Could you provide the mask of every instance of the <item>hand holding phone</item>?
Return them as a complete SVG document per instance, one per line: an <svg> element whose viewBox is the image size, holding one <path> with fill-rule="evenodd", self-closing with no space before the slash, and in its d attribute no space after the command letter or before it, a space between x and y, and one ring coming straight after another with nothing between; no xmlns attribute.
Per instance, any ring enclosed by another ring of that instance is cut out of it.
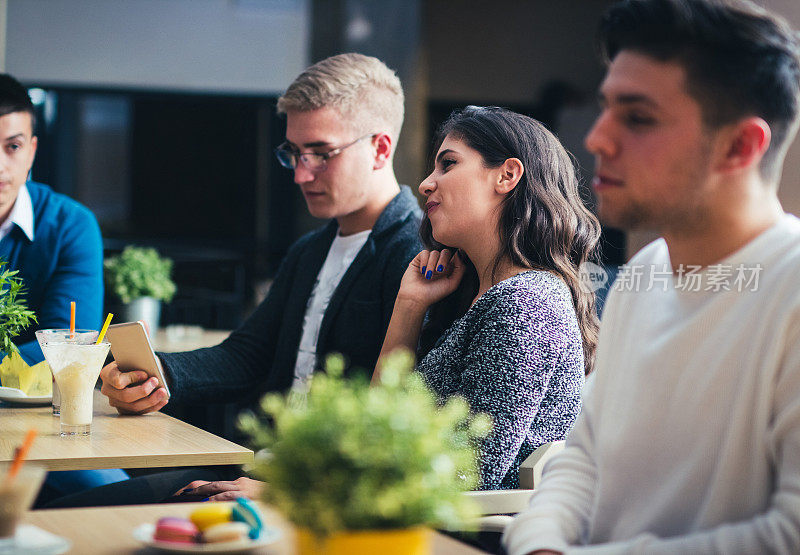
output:
<svg viewBox="0 0 800 555"><path fill-rule="evenodd" d="M109 404L118 409L119 413L142 414L158 410L166 404L170 395L161 364L153 350L142 321L112 325L108 328L107 336L111 344L111 351L115 361L103 368L100 375L103 382L101 392L109 398Z"/></svg>

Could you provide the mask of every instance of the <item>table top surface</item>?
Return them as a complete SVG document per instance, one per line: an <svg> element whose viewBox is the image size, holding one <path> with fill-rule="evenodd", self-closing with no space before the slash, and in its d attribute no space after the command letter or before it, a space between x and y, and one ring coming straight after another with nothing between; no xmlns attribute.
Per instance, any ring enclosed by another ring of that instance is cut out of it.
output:
<svg viewBox="0 0 800 555"><path fill-rule="evenodd" d="M130 554L139 552L143 547L132 535L134 529L145 522L155 524L159 517L168 516L187 517L194 509L205 504L197 503L184 503L116 507L105 507L30 511L23 518L22 523L34 525L47 531L68 539L73 543L70 553L93 554ZM288 555L295 553L293 528L275 511L261 504L267 525L279 528L283 534L276 543L251 552L255 554L267 553ZM444 535L433 532L433 554L440 555L482 553L478 550Z"/></svg>
<svg viewBox="0 0 800 555"><path fill-rule="evenodd" d="M28 460L35 461L50 470L70 470L116 468L140 468L242 464L253 463L253 451L159 412L141 416L121 416L108 403L108 399L95 389L93 422L91 436L61 437L59 418L52 415L52 407L11 407L0 402L0 462L12 460L15 447L21 445L27 430L34 428L39 432L28 456Z"/></svg>
<svg viewBox="0 0 800 555"><path fill-rule="evenodd" d="M172 326L169 328L163 328L159 329L151 340L154 350L164 352L179 352L193 350L217 345L226 339L230 334L232 330L215 330L205 329L195 326Z"/></svg>

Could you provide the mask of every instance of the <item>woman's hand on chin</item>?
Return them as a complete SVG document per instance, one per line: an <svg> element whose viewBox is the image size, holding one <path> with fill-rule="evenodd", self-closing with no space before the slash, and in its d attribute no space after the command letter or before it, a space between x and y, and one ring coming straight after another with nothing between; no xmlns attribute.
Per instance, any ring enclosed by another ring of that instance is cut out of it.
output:
<svg viewBox="0 0 800 555"><path fill-rule="evenodd" d="M397 299L400 302L418 305L420 309L426 310L430 306L443 299L456 290L464 274L465 264L455 252L449 249L438 251L423 250L411 261L402 279Z"/></svg>

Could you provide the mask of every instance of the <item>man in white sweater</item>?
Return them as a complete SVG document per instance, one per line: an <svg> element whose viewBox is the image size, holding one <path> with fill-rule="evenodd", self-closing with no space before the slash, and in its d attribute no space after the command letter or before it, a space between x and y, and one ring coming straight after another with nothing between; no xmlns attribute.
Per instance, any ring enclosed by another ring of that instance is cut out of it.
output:
<svg viewBox="0 0 800 555"><path fill-rule="evenodd" d="M529 508L508 527L503 541L511 555L554 553L800 553L800 236L800 220L784 213L776 197L783 159L797 129L800 70L797 36L784 21L751 4L705 0L625 0L609 8L599 32L609 66L600 93L602 111L585 142L596 157L595 187L602 221L618 228L655 230L663 237L640 251L622 272L607 303L602 321L593 385L563 453L551 462Z"/></svg>

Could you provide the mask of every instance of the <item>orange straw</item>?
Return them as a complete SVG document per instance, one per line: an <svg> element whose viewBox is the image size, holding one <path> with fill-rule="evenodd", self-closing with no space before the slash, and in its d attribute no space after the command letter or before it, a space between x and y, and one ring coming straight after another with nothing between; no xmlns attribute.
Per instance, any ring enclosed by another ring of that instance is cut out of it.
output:
<svg viewBox="0 0 800 555"><path fill-rule="evenodd" d="M27 433L21 446L16 450L14 458L7 476L7 481L9 482L13 480L19 471L38 432L34 429L30 429Z"/></svg>
<svg viewBox="0 0 800 555"><path fill-rule="evenodd" d="M70 303L70 339L74 338L75 330L75 320L76 304L74 301Z"/></svg>

